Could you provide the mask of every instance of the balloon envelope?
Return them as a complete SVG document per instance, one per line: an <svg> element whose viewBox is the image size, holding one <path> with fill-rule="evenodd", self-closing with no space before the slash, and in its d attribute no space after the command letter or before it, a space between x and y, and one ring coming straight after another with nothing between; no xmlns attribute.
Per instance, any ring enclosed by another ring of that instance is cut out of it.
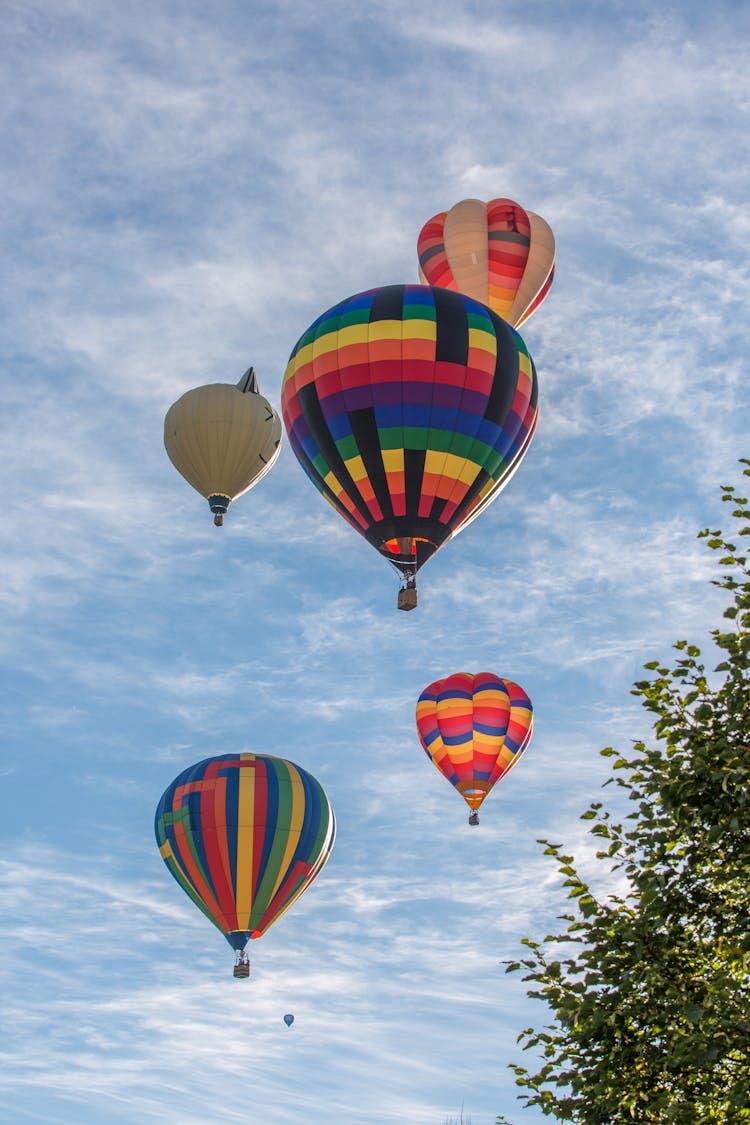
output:
<svg viewBox="0 0 750 1125"><path fill-rule="evenodd" d="M449 211L436 214L422 227L417 244L421 281L467 294L486 304L512 325L518 326L526 320L545 298L554 279L555 243L553 232L542 218L509 199L499 198L486 203L475 199L462 200Z"/></svg>
<svg viewBox="0 0 750 1125"><path fill-rule="evenodd" d="M321 315L298 341L288 363L282 389L282 413L292 449L312 482L346 521L404 574L415 571L495 498L520 463L536 426L538 390L535 368L521 336L490 309L463 294L429 286L393 285L353 295Z"/></svg>
<svg viewBox="0 0 750 1125"><path fill-rule="evenodd" d="M424 750L435 766L458 791L472 810L478 809L494 785L516 764L531 739L533 714L531 701L518 684L489 672L473 674L461 672L430 684L419 696L416 711L417 732Z"/></svg>
<svg viewBox="0 0 750 1125"><path fill-rule="evenodd" d="M164 442L168 456L181 475L208 501L212 511L218 515L226 512L230 503L262 478L278 457L281 438L281 422L276 412L260 393L254 372L250 368L237 385L213 384L192 389L180 397L167 412L164 424Z"/></svg>
<svg viewBox="0 0 750 1125"><path fill-rule="evenodd" d="M288 760L270 756L242 753L208 758L183 771L166 789L156 809L155 831L160 853L172 875L191 899L226 937L233 949L242 950L250 938L260 937L308 887L328 859L335 837L335 817L322 785L308 772Z"/></svg>
<svg viewBox="0 0 750 1125"><path fill-rule="evenodd" d="M294 1021L294 1014L285 1014L283 1019L288 1028L290 1027Z"/></svg>

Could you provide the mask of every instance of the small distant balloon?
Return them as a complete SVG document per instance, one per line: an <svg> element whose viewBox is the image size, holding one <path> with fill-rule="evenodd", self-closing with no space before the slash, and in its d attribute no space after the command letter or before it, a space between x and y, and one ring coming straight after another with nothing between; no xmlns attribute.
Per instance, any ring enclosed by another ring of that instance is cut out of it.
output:
<svg viewBox="0 0 750 1125"><path fill-rule="evenodd" d="M295 1018L293 1014L289 1013L283 1016L283 1019L287 1027L290 1027L293 1023Z"/></svg>
<svg viewBox="0 0 750 1125"><path fill-rule="evenodd" d="M164 421L164 444L170 460L188 483L207 499L216 525L220 526L231 502L256 484L272 466L280 453L281 421L270 403L260 394L256 374L251 366L236 384L211 384L189 390L170 407Z"/></svg>

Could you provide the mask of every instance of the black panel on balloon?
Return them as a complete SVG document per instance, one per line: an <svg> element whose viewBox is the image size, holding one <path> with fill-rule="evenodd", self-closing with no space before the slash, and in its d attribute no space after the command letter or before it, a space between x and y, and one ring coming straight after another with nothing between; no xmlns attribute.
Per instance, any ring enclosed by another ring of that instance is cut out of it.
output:
<svg viewBox="0 0 750 1125"><path fill-rule="evenodd" d="M300 407L311 434L320 452L343 489L367 521L371 523L372 517L352 479L347 469L331 434L326 420L323 414L314 384L310 384L300 389L298 397Z"/></svg>
<svg viewBox="0 0 750 1125"><path fill-rule="evenodd" d="M404 454L405 498L406 514L412 516L417 515L421 498L422 484L426 454L426 450L415 450L405 449Z"/></svg>
<svg viewBox="0 0 750 1125"><path fill-rule="evenodd" d="M373 406L349 411L348 420L369 480L384 516L388 516L393 511L389 488L381 453L379 433ZM371 522L373 517L369 514L367 519Z"/></svg>
<svg viewBox="0 0 750 1125"><path fill-rule="evenodd" d="M403 317L403 309L404 285L392 285L380 288L376 293L371 306L369 319L370 323L378 321L389 320L401 321Z"/></svg>
<svg viewBox="0 0 750 1125"><path fill-rule="evenodd" d="M435 287L432 291L435 303L436 317L436 350L435 357L437 362L450 362L465 366L468 360L468 324L466 310L461 296L448 290Z"/></svg>
<svg viewBox="0 0 750 1125"><path fill-rule="evenodd" d="M519 358L518 349L513 331L504 320L491 312L492 320L495 328L497 344L496 372L485 414L485 418L503 427L515 396Z"/></svg>

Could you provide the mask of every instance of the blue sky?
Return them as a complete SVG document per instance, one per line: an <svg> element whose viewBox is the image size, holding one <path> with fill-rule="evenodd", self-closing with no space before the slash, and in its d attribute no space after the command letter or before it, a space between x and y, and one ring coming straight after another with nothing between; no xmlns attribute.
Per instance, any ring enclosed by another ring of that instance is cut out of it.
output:
<svg viewBox="0 0 750 1125"><path fill-rule="evenodd" d="M747 455L748 15L743 5L442 2L416 7L387 2L168 3L6 2L0 11L4 297L0 314L3 450L0 940L0 1097L11 1121L285 1125L440 1125L463 1104L474 1125L490 1125L499 1110L534 1125L542 1118L515 1108L515 1034L547 1015L499 965L519 952L520 937L547 934L565 898L535 838L563 839L595 873L581 814L607 775L597 750L647 734L649 722L629 690L644 664L684 636L702 645L721 612L710 556L695 533L723 521L718 484L738 480L737 458ZM250 363L276 409L288 353L311 320L341 298L376 285L417 281L416 237L425 219L465 197L509 196L547 219L557 236L557 276L547 302L522 330L540 375L540 424L525 461L502 497L422 571L418 611L397 614L393 572L317 495L286 444L271 474L236 504L218 532L203 502L172 469L162 446L163 413L185 389L212 381L235 382ZM339 834L329 865L298 904L252 948L253 980L234 982L229 947L167 875L153 840L153 808L178 771L207 755L241 750L281 754L319 778L337 811ZM535 736L523 760L484 806L480 829L468 829L464 805L428 762L415 737L414 708L421 689L443 674L487 669L521 682L535 704Z"/></svg>

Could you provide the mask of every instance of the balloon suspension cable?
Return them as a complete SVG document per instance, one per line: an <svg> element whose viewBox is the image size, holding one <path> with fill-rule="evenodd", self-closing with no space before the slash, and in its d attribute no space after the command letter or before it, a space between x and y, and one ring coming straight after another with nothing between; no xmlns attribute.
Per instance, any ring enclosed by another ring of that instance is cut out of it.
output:
<svg viewBox="0 0 750 1125"><path fill-rule="evenodd" d="M477 826L479 823L479 816L478 811L475 810L470 813L468 820L468 823L473 826Z"/></svg>

